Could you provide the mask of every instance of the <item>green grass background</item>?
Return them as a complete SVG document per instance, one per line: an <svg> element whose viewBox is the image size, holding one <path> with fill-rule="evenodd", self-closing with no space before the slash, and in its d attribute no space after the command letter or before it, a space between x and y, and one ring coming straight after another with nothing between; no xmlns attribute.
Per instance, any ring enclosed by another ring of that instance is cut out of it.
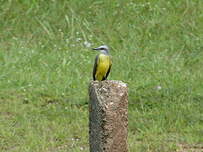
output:
<svg viewBox="0 0 203 152"><path fill-rule="evenodd" d="M203 145L203 41L203 4L202 0L101 0L49 0L0 0L0 152L70 152L89 151L88 142L88 85L91 79L95 53L84 44L89 43L93 48L105 43L110 46L113 59L113 65L109 80L121 80L127 83L129 88L129 124L128 143L130 152L177 152L180 144L189 145Z"/></svg>

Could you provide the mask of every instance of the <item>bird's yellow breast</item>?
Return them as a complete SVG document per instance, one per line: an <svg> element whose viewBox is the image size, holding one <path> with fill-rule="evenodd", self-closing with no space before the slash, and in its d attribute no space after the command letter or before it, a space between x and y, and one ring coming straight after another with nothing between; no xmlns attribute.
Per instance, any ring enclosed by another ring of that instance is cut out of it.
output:
<svg viewBox="0 0 203 152"><path fill-rule="evenodd" d="M102 54L100 54L98 58L97 67L96 75L96 79L101 81L103 78L104 77L105 77L109 68L111 64L110 56Z"/></svg>

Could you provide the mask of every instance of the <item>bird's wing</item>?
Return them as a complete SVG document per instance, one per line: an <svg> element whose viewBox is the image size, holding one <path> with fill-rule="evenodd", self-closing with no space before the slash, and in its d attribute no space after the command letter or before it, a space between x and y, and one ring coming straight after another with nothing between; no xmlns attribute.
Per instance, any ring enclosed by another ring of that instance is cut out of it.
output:
<svg viewBox="0 0 203 152"><path fill-rule="evenodd" d="M95 59L93 70L93 79L95 82L96 78L95 77L97 69L98 61L99 55L97 55Z"/></svg>
<svg viewBox="0 0 203 152"><path fill-rule="evenodd" d="M109 55L110 59L110 63L109 68L105 77L106 80L110 72L112 64L112 57L110 56Z"/></svg>

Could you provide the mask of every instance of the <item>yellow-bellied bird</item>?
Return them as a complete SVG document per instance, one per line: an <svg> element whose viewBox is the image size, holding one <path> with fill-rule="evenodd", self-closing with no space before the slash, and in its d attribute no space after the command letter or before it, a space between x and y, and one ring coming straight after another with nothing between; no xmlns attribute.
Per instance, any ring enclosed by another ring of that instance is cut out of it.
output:
<svg viewBox="0 0 203 152"><path fill-rule="evenodd" d="M96 50L100 52L101 53L96 56L93 70L93 80L97 80L101 81L106 80L110 72L112 64L112 60L110 55L109 54L109 48L105 45L103 45L97 48L92 49L95 50Z"/></svg>

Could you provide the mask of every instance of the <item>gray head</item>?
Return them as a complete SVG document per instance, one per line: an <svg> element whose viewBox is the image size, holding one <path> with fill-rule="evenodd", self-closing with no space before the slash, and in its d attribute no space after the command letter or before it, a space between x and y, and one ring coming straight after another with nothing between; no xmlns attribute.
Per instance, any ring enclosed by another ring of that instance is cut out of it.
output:
<svg viewBox="0 0 203 152"><path fill-rule="evenodd" d="M95 50L100 51L100 52L105 54L109 54L109 50L108 46L104 45L102 45L96 48L93 48L93 50Z"/></svg>

